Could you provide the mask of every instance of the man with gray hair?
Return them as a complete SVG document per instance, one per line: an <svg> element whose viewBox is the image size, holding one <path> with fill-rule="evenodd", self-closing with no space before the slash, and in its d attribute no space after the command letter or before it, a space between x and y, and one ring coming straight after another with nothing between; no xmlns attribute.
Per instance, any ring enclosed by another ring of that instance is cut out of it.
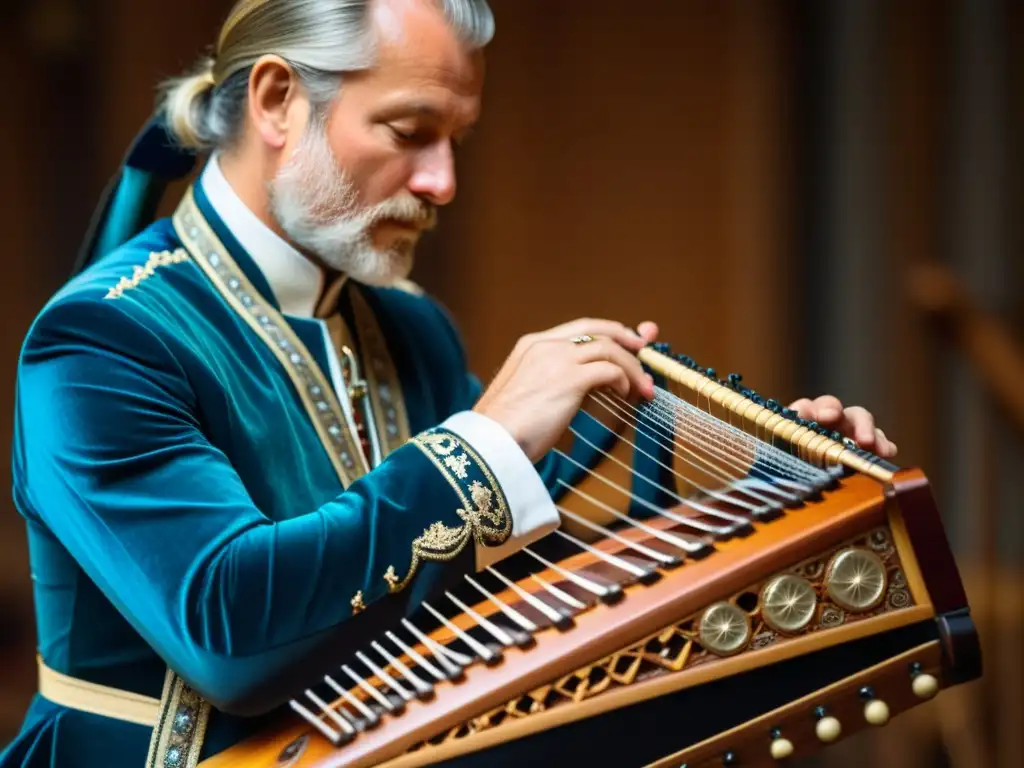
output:
<svg viewBox="0 0 1024 768"><path fill-rule="evenodd" d="M418 608L424 597L533 543L559 526L552 496L566 470L550 451L592 389L609 388L626 398L650 398L654 385L634 355L658 334L653 322L633 330L612 320L582 319L522 338L485 392L467 369L459 337L442 309L408 280L415 244L455 194L454 147L477 119L483 78L482 48L493 35L494 21L484 0L242 0L231 10L212 55L194 73L168 84L157 125L176 139L137 144L98 222L85 265L40 313L28 334L19 364L13 468L15 502L26 520L35 585L40 653L40 686L20 734L0 758L1 768L190 767L257 731L289 697ZM141 166L171 168L186 150L211 157L170 220L144 221L145 202L158 197ZM802 415L842 426L885 456L893 450L866 413L826 398L806 404Z"/></svg>

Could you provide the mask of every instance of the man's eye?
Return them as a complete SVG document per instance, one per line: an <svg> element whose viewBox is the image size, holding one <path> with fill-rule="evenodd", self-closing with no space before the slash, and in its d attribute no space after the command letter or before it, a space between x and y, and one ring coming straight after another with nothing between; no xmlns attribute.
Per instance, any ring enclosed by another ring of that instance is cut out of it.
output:
<svg viewBox="0 0 1024 768"><path fill-rule="evenodd" d="M391 124L390 129L395 139L401 143L419 145L427 144L431 140L429 134L425 131L418 129L407 129L392 125Z"/></svg>

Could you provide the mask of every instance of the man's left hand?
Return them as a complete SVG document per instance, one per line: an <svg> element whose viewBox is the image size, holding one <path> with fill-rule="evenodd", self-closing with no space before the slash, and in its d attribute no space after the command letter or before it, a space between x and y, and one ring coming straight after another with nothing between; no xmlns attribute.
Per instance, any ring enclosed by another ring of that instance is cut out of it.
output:
<svg viewBox="0 0 1024 768"><path fill-rule="evenodd" d="M817 422L821 425L830 429L839 431L845 437L853 439L861 448L870 451L883 458L890 458L896 455L898 446L887 438L882 430L876 427L873 415L863 407L858 406L844 407L840 400L834 396L826 395L815 399L805 398L799 399L788 407L798 412L799 417Z"/></svg>

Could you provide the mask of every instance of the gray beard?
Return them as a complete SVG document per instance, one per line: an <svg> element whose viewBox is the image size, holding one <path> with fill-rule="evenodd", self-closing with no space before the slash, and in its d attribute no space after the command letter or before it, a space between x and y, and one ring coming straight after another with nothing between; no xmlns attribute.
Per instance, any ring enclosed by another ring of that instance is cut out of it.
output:
<svg viewBox="0 0 1024 768"><path fill-rule="evenodd" d="M312 254L326 266L346 274L352 279L367 285L390 286L407 277L412 269L416 237L402 238L386 249L375 248L370 232L375 223L384 217L432 224L433 211L423 202L410 196L394 198L361 210L357 206L357 195L353 184L337 163L321 126L311 123L292 156L269 185L270 210L281 229L296 245Z"/></svg>

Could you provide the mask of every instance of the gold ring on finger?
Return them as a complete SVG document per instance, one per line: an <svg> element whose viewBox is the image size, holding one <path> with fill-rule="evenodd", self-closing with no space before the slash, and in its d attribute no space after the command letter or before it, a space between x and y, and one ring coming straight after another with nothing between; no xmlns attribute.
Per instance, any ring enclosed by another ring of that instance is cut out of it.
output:
<svg viewBox="0 0 1024 768"><path fill-rule="evenodd" d="M593 341L596 339L592 336L587 334L577 336L573 337L569 340L573 343L578 345L588 343Z"/></svg>

